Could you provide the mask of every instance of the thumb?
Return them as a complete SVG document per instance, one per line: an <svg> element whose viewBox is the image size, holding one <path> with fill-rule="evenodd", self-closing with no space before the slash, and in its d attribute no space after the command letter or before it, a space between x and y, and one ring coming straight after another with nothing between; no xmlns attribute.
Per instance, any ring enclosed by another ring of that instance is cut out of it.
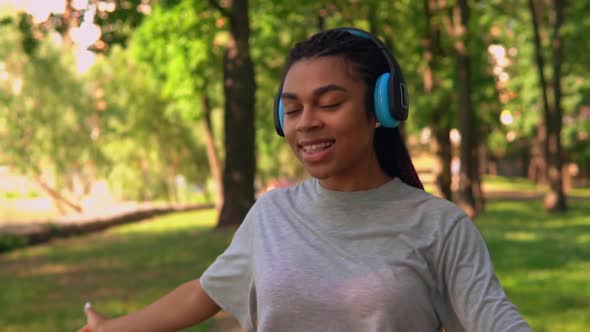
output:
<svg viewBox="0 0 590 332"><path fill-rule="evenodd" d="M87 319L87 326L90 327L91 331L97 331L98 324L102 322L102 321L106 319L106 317L99 313L95 311L92 307L90 302L87 302L84 307L84 311Z"/></svg>

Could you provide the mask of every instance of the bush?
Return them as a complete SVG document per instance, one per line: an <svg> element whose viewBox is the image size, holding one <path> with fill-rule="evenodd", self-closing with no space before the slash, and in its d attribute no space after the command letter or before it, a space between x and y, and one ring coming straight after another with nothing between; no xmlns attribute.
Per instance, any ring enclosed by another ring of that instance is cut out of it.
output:
<svg viewBox="0 0 590 332"><path fill-rule="evenodd" d="M0 234L0 253L12 250L13 249L25 246L27 243L27 239L24 237L20 235L12 234Z"/></svg>

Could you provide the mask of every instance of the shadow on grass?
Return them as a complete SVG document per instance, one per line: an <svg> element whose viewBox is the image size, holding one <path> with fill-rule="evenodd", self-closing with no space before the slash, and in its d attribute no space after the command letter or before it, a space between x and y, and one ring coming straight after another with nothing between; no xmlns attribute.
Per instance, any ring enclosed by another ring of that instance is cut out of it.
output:
<svg viewBox="0 0 590 332"><path fill-rule="evenodd" d="M233 231L212 231L214 216L210 211L184 213L117 228L88 236L58 240L48 245L29 248L0 257L0 309L2 313L0 321L3 331L75 331L86 322L81 307L89 299L96 308L109 316L118 316L140 308L167 293L184 282L198 277L228 245ZM206 331L212 323L208 323L186 331Z"/></svg>

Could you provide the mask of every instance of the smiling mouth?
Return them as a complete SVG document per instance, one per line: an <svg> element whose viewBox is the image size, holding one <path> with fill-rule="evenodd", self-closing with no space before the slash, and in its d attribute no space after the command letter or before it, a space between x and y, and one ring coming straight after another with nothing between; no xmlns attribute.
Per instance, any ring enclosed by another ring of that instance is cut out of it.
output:
<svg viewBox="0 0 590 332"><path fill-rule="evenodd" d="M327 141L319 143L311 144L299 145L299 148L303 150L304 152L309 153L319 152L320 151L325 150L332 146L335 142L334 140L330 140L332 141Z"/></svg>

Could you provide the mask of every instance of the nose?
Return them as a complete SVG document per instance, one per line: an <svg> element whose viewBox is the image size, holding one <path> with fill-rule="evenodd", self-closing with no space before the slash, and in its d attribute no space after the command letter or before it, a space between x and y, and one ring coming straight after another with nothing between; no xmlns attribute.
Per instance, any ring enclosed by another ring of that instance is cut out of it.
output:
<svg viewBox="0 0 590 332"><path fill-rule="evenodd" d="M312 107L304 107L301 114L298 119L297 125L296 126L296 130L300 132L306 132L318 128L322 127L322 121L318 116L318 112L315 112Z"/></svg>

